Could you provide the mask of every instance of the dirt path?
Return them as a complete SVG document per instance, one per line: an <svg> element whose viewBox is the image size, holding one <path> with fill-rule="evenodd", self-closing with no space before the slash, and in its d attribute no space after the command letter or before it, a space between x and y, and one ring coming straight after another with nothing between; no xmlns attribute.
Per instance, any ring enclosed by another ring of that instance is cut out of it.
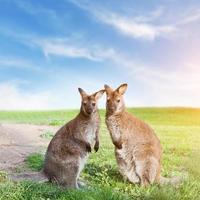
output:
<svg viewBox="0 0 200 200"><path fill-rule="evenodd" d="M41 134L47 133L45 132L50 131L54 133L57 131L58 127L47 126L39 125L14 124L0 124L0 171L6 171L8 172L13 171L18 167L23 164L24 161L28 154L35 152L38 152L45 149L49 142L49 139L41 138Z"/></svg>

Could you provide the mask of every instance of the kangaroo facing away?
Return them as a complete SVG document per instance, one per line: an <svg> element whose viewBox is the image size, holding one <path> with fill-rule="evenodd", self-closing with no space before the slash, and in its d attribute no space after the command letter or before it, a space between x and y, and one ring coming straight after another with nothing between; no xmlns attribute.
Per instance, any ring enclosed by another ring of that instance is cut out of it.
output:
<svg viewBox="0 0 200 200"><path fill-rule="evenodd" d="M76 117L61 128L56 134L51 141L48 147L46 154L44 167L43 171L50 181L55 182L59 184L68 188L78 188L79 184L78 180L80 172L81 172L86 162L88 154L93 147L98 152L99 144L99 137L100 117L97 108L97 101L103 94L105 90L101 90L91 95L87 95L80 87L79 90L82 98L82 102L80 112Z"/></svg>
<svg viewBox="0 0 200 200"><path fill-rule="evenodd" d="M87 95L80 87L79 89L82 99L81 108L79 114L72 120L59 129L55 135L52 139L47 149L43 171L39 172L29 173L24 173L16 175L11 175L10 178L15 181L25 180L32 180L41 182L50 181L58 184L67 188L79 188L82 184L78 180L80 173L84 167L88 157L88 153L90 153L93 148L97 152L99 148L99 137L100 117L98 112L97 103L98 99L102 96L105 90L101 90L91 95Z"/></svg>
<svg viewBox="0 0 200 200"><path fill-rule="evenodd" d="M151 127L125 110L125 104L123 99L123 95L127 88L127 84L123 84L114 90L107 85L104 86L107 95L106 112L106 124L111 136L112 141L115 147L115 153L116 159L120 172L124 178L130 182L135 183L146 186L155 182L163 184L164 183L174 183L179 182L178 178L165 178L161 176L161 162L162 148L159 140Z"/></svg>

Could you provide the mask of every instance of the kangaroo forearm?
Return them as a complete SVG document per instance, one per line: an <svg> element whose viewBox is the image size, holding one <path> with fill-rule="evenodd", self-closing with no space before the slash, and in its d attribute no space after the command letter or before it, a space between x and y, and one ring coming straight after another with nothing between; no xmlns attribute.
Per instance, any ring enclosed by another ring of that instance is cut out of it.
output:
<svg viewBox="0 0 200 200"><path fill-rule="evenodd" d="M95 143L94 148L95 151L97 152L99 148L99 141L98 139Z"/></svg>
<svg viewBox="0 0 200 200"><path fill-rule="evenodd" d="M96 131L96 136L95 141L94 150L97 152L99 148L99 130Z"/></svg>
<svg viewBox="0 0 200 200"><path fill-rule="evenodd" d="M85 148L87 152L91 152L91 145L87 142L83 140L78 138L74 138L74 142L77 143Z"/></svg>
<svg viewBox="0 0 200 200"><path fill-rule="evenodd" d="M119 138L113 138L112 141L116 148L121 149L122 147L122 141L121 137Z"/></svg>

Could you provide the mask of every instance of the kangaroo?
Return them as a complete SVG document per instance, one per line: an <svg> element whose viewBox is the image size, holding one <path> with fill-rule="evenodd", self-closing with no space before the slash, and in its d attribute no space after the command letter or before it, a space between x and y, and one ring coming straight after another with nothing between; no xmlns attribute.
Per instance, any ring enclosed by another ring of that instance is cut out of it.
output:
<svg viewBox="0 0 200 200"><path fill-rule="evenodd" d="M81 108L79 114L73 119L60 128L50 142L46 152L44 166L43 171L35 173L27 173L16 175L9 176L13 181L18 181L26 179L38 181L42 182L49 181L56 183L67 188L80 188L83 184L78 180L80 174L83 169L88 157L88 155L93 149L97 152L99 148L99 139L100 117L98 112L97 103L98 99L102 96L105 90L101 90L91 95L86 94L85 90L78 88L82 98Z"/></svg>
<svg viewBox="0 0 200 200"><path fill-rule="evenodd" d="M76 117L61 128L56 134L51 141L48 147L46 154L44 167L44 171L45 175L49 178L49 180L57 183L68 188L78 188L79 186L78 180L80 173L84 167L88 157L88 153L90 153L92 148L97 152L99 148L99 136L100 118L97 107L97 101L103 94L105 90L101 90L91 95L87 95L83 90L84 89L78 88L82 98L80 113Z"/></svg>
<svg viewBox="0 0 200 200"><path fill-rule="evenodd" d="M119 170L121 174L124 178L130 182L144 186L154 183L175 183L179 181L177 178L168 179L161 176L161 164L162 148L160 142L153 129L148 125L125 110L125 104L123 98L123 96L127 88L128 84L121 84L115 91L107 85L104 85L107 97L106 108L106 124L110 134L113 143L115 147L115 155Z"/></svg>

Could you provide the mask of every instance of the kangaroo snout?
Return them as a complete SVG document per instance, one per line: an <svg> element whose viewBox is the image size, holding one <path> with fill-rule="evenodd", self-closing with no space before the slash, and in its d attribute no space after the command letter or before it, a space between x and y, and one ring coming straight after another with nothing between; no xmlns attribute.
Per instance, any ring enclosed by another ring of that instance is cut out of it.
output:
<svg viewBox="0 0 200 200"><path fill-rule="evenodd" d="M95 108L91 106L89 106L86 110L86 111L88 114L92 114L95 110Z"/></svg>

